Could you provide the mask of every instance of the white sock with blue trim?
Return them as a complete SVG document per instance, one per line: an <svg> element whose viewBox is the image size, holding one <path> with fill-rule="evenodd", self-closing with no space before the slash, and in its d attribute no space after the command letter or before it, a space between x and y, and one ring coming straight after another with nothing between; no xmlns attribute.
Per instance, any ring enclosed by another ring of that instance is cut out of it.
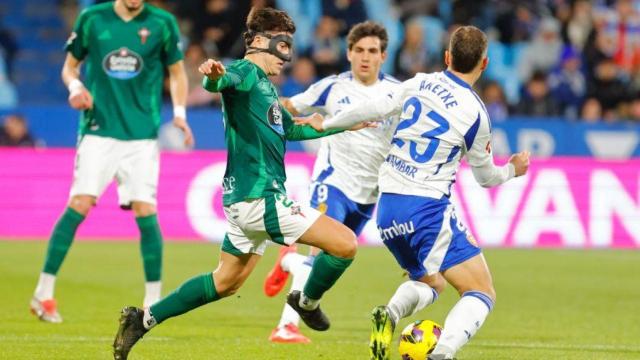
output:
<svg viewBox="0 0 640 360"><path fill-rule="evenodd" d="M469 291L464 293L460 299L448 314L444 324L444 328L437 345L432 354L435 355L443 355L447 358L451 357L474 336L483 323L493 307L494 303L492 299L485 293L478 291Z"/></svg>
<svg viewBox="0 0 640 360"><path fill-rule="evenodd" d="M387 305L390 311L393 322L397 324L400 319L410 316L436 301L438 297L437 291L426 284L418 281L414 281L410 280L403 283L399 286Z"/></svg>

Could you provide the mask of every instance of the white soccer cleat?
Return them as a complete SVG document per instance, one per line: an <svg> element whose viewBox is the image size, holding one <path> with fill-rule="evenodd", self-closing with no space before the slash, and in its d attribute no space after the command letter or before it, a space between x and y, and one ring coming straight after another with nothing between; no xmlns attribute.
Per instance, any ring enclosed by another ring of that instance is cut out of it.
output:
<svg viewBox="0 0 640 360"><path fill-rule="evenodd" d="M31 312L35 315L41 320L45 322L54 323L61 323L62 319L61 315L57 312L57 304L55 299L40 300L34 297L30 301L30 308Z"/></svg>

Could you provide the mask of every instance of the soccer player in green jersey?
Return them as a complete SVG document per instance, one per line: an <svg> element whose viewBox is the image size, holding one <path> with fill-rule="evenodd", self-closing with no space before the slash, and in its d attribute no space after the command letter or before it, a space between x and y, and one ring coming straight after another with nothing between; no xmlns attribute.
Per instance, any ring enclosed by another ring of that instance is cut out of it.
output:
<svg viewBox="0 0 640 360"><path fill-rule="evenodd" d="M357 242L354 233L344 225L310 207L299 204L287 197L284 185L285 180L284 157L286 140L301 140L322 137L336 132L317 132L309 127L295 125L292 116L279 102L276 89L267 77L280 73L285 62L291 60L292 41L295 25L285 12L268 8L259 10L253 9L247 20L248 31L244 35L247 51L244 59L234 61L226 68L219 62L209 59L199 67L204 76L203 85L209 91L222 93L225 127L225 138L228 151L227 167L223 182L224 189L223 202L228 224L228 230L223 242L217 269L188 280L172 293L147 309L128 307L122 310L120 326L113 345L115 359L126 359L131 348L149 329L165 320L237 292L254 268L264 251L268 240L287 246L297 242L317 247L323 250L316 258L309 278L302 292L296 291L289 294L288 301L310 328L321 331L329 329L330 322L319 307L319 302L324 293L329 290L352 262L356 252Z"/></svg>
<svg viewBox="0 0 640 360"><path fill-rule="evenodd" d="M54 227L49 243L44 266L30 305L32 312L45 322L62 322L53 296L56 276L71 245L77 229L108 185L115 179L118 185L119 201L122 207L133 210L141 236L140 245L146 278L144 305L148 306L160 299L162 258L162 238L156 215L156 197L159 168L159 151L157 139L160 117L164 71L168 68L174 112L173 124L184 132L186 145L192 145L193 138L186 120L187 79L179 46L179 34L176 21L172 15L141 0L118 0L88 7L79 15L73 32L66 45L67 56L62 71L62 78L70 91L69 102L73 108L82 111L74 175L68 206ZM81 62L85 62L85 84L80 79Z"/></svg>

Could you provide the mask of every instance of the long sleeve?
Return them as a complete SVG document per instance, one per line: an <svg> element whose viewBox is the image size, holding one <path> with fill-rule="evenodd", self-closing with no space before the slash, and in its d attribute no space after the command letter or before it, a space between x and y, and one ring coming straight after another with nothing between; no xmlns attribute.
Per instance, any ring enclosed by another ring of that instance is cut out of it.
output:
<svg viewBox="0 0 640 360"><path fill-rule="evenodd" d="M283 118L283 125L285 132L285 136L287 140L295 141L308 140L319 138L339 133L345 131L341 129L319 132L307 125L300 126L294 124L291 114L282 106L281 106Z"/></svg>
<svg viewBox="0 0 640 360"><path fill-rule="evenodd" d="M382 121L392 115L398 115L402 109L403 93L402 86L399 90L392 94L372 99L351 107L337 114L333 117L324 121L323 126L324 130L341 129L347 129L353 126L366 121Z"/></svg>
<svg viewBox="0 0 640 360"><path fill-rule="evenodd" d="M204 75L202 83L203 88L210 92L220 92L226 89L234 89L240 91L248 91L256 83L257 77L254 67L241 63L237 63L229 67L224 75L213 81Z"/></svg>
<svg viewBox="0 0 640 360"><path fill-rule="evenodd" d="M490 131L484 130L480 130L485 134L478 134L471 148L467 154L467 159L475 179L483 187L491 187L499 185L509 180L515 176L515 167L510 163L500 167L494 165L493 156L490 149L490 140L491 136Z"/></svg>

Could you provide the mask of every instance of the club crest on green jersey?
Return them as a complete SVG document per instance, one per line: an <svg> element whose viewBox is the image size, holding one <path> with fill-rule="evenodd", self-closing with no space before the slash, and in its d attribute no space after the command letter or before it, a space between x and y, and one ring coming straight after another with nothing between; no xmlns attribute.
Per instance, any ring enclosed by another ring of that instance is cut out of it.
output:
<svg viewBox="0 0 640 360"><path fill-rule="evenodd" d="M267 117L269 124L275 131L281 135L284 135L283 122L283 118L282 111L278 102L279 101L274 101L268 110Z"/></svg>
<svg viewBox="0 0 640 360"><path fill-rule="evenodd" d="M143 69L143 60L141 56L135 52L125 47L122 47L107 54L103 61L103 68L107 75L113 78L124 80L136 77Z"/></svg>

